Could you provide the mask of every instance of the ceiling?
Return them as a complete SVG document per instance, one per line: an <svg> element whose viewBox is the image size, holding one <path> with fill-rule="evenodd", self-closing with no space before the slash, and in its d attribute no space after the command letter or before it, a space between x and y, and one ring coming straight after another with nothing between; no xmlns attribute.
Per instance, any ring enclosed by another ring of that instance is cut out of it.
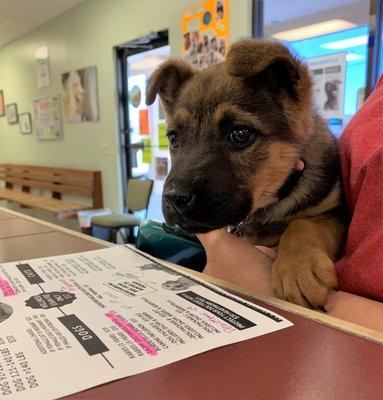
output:
<svg viewBox="0 0 383 400"><path fill-rule="evenodd" d="M22 35L32 30L47 21L65 12L71 8L76 6L84 0L0 0L0 48Z"/></svg>
<svg viewBox="0 0 383 400"><path fill-rule="evenodd" d="M326 12L330 18L331 15L331 10L338 8L346 8L353 4L358 4L367 8L369 8L370 0L320 0L315 1L303 0L264 0L264 25L271 25L280 23L284 23L288 21L306 17L313 14L323 13Z"/></svg>
<svg viewBox="0 0 383 400"><path fill-rule="evenodd" d="M368 11L370 0L320 0L315 1L303 0L265 0L264 22L267 33L290 27L288 26L297 22L300 26L302 20L309 24L308 19L321 16L321 19L328 19L332 14L332 10L339 10L344 17L351 20L359 18ZM0 0L0 47L5 45L49 20L59 15L76 6L84 0Z"/></svg>

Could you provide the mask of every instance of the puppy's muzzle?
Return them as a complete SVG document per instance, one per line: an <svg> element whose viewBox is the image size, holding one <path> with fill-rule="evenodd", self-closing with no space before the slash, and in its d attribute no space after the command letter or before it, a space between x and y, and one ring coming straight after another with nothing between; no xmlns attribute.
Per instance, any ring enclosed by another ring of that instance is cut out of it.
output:
<svg viewBox="0 0 383 400"><path fill-rule="evenodd" d="M196 195L190 190L186 188L175 188L164 192L163 196L165 205L169 211L175 211L182 215L183 213L192 211L192 210L196 203Z"/></svg>
<svg viewBox="0 0 383 400"><path fill-rule="evenodd" d="M195 221L197 217L206 206L205 191L208 185L207 180L202 176L194 177L189 176L181 178L170 174L164 186L163 199L163 210L166 221L172 224L181 224L187 222Z"/></svg>

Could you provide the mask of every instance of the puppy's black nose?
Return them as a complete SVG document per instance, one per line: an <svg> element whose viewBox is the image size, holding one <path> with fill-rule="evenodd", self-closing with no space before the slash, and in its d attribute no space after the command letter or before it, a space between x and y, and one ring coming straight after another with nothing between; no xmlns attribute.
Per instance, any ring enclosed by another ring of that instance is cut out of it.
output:
<svg viewBox="0 0 383 400"><path fill-rule="evenodd" d="M181 212L192 207L195 201L195 196L190 190L184 189L174 189L164 193L164 200L166 205L169 209L173 208L180 212Z"/></svg>

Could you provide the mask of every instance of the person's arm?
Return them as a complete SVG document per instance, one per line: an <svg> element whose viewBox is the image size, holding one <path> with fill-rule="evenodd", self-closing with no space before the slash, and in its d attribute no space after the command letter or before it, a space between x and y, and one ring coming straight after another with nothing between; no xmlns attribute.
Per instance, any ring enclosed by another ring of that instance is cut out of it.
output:
<svg viewBox="0 0 383 400"><path fill-rule="evenodd" d="M225 230L215 231L198 236L206 251L207 257L207 263L203 273L235 284L243 288L274 296L270 282L272 261L270 257L263 253L247 241L233 236Z"/></svg>
<svg viewBox="0 0 383 400"><path fill-rule="evenodd" d="M383 332L383 303L363 297L340 291L336 292L332 291L329 296L325 308L328 314L332 316L361 325L368 328Z"/></svg>
<svg viewBox="0 0 383 400"><path fill-rule="evenodd" d="M206 251L207 255L207 263L203 273L235 284L246 289L272 296L274 296L271 286L271 269L273 260L244 239L240 239L233 236L225 230L220 230L198 236ZM333 291L329 296L328 301L325 307L329 315L373 329L383 332L383 303L375 301L348 293Z"/></svg>

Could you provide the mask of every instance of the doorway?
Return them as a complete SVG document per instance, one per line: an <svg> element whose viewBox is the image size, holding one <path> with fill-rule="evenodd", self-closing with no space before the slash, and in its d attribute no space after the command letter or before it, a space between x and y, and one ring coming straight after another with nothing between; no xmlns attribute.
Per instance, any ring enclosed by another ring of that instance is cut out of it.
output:
<svg viewBox="0 0 383 400"><path fill-rule="evenodd" d="M165 115L158 98L151 106L146 106L145 92L148 80L155 69L170 56L170 47L168 43L168 31L164 30L129 42L117 48L119 85L119 106L122 179L123 192L125 196L127 179L141 177L152 179L154 183L148 211L148 218L163 220L161 209L161 199L164 180L170 167L170 159L166 137Z"/></svg>

